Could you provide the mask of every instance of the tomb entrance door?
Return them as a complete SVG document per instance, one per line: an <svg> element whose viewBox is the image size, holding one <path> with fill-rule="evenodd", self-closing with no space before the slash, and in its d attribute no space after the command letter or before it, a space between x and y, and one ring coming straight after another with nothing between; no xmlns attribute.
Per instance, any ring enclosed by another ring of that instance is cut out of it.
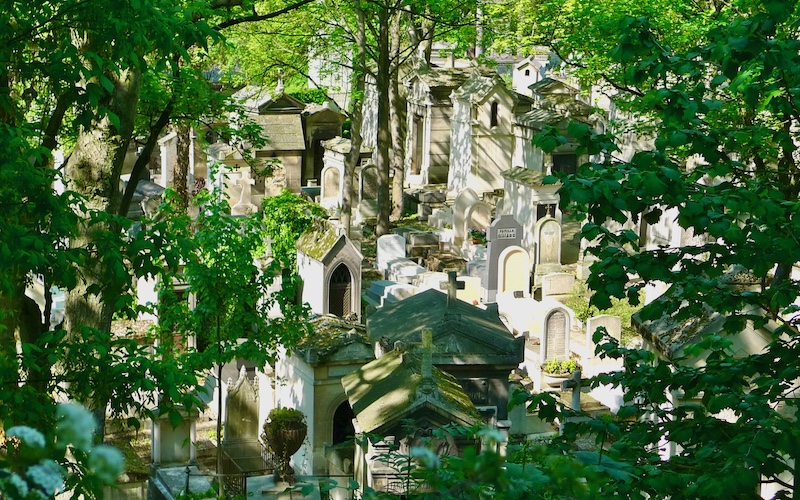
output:
<svg viewBox="0 0 800 500"><path fill-rule="evenodd" d="M344 317L352 313L352 285L353 279L350 271L344 263L340 263L335 269L330 277L329 287L328 308L329 313L340 317Z"/></svg>

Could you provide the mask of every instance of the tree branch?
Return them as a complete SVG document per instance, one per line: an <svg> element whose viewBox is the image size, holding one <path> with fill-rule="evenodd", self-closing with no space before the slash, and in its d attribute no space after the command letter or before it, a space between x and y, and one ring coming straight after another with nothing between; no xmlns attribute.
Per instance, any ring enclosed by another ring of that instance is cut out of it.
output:
<svg viewBox="0 0 800 500"><path fill-rule="evenodd" d="M150 133L141 153L137 159L133 167L130 178L126 187L119 205L118 214L123 216L127 215L137 185L143 171L150 158L150 156L157 143L159 135L166 125L169 123L174 103L174 96L168 103L162 112L157 121L150 129Z"/></svg>
<svg viewBox="0 0 800 500"><path fill-rule="evenodd" d="M212 29L219 31L226 28L240 24L250 22L254 22L266 20L277 17L284 14L297 9L305 5L313 2L315 0L299 0L299 1L276 11L265 14L254 14L247 16L227 20L213 27ZM222 3L225 7L230 2L214 2L217 3Z"/></svg>

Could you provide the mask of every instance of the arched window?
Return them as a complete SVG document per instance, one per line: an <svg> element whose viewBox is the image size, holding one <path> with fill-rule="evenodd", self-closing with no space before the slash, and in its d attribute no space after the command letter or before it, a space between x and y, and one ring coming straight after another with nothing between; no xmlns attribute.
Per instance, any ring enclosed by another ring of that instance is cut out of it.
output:
<svg viewBox="0 0 800 500"><path fill-rule="evenodd" d="M495 127L497 126L499 122L498 117L498 104L495 100L495 102L492 102L491 106L490 117L490 127Z"/></svg>
<svg viewBox="0 0 800 500"><path fill-rule="evenodd" d="M526 69L524 74L526 75L524 76L530 76L530 69Z"/></svg>

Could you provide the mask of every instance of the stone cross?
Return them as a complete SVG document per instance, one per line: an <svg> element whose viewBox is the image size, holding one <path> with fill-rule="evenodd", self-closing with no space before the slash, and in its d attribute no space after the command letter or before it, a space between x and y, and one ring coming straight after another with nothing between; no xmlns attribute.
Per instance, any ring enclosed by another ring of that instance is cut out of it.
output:
<svg viewBox="0 0 800 500"><path fill-rule="evenodd" d="M238 201L237 205L244 205L245 191L247 191L248 200L247 203L250 203L251 190L250 186L254 185L256 181L250 175L249 170L243 169L241 173L241 177L236 182L236 184L241 186L241 190L239 202Z"/></svg>
<svg viewBox="0 0 800 500"><path fill-rule="evenodd" d="M457 281L457 271L448 271L448 283L440 283L440 289L447 290L447 306L450 307L454 304L457 299L457 290L465 289L465 283L462 281Z"/></svg>

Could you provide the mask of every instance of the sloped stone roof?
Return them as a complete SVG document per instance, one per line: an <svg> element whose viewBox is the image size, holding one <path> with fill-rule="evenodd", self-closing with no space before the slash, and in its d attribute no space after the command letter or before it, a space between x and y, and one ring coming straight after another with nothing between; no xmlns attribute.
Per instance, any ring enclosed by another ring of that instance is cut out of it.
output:
<svg viewBox="0 0 800 500"><path fill-rule="evenodd" d="M760 352L771 338L769 330L763 328L755 329L749 320L741 332L731 335L724 332L725 316L705 305L703 314L683 319L678 318L676 313L665 314L656 319L643 321L639 311L632 316L632 328L650 343L657 352L666 358L674 360L685 355L684 350L688 345L696 343L706 336L718 334L727 335L732 342L731 350L736 355L744 356ZM741 291L753 285L759 286L756 278L748 272L734 269L718 279L719 285ZM681 287L674 285L653 303L662 304L668 301L675 301L680 294ZM703 364L703 356L683 361L690 364ZM759 314L759 310L754 310L753 314Z"/></svg>
<svg viewBox="0 0 800 500"><path fill-rule="evenodd" d="M372 346L367 336L365 325L357 322L343 319L331 314L323 315L314 315L309 318L311 333L299 341L295 347L296 352L303 355L310 364L318 364L327 360L335 354L344 349L355 344L366 347L366 349L353 349L352 352L358 357L353 361L365 359L363 353L369 352L372 359Z"/></svg>
<svg viewBox="0 0 800 500"><path fill-rule="evenodd" d="M505 90L505 86L502 78L498 75L482 75L479 73L474 73L459 87L453 92L456 97L469 99L472 103L481 102L499 85Z"/></svg>
<svg viewBox="0 0 800 500"><path fill-rule="evenodd" d="M422 359L415 354L398 348L367 364L357 371L342 378L342 384L362 432L371 433L389 429L403 419L422 412L433 412L444 420L466 425L473 425L480 422L480 416L472 402L453 376L434 367L430 368L433 376L427 384L422 375Z"/></svg>
<svg viewBox="0 0 800 500"><path fill-rule="evenodd" d="M549 95L558 93L563 94L577 94L579 90L562 81L550 77L546 77L541 80L533 84L528 87L533 93L541 95Z"/></svg>
<svg viewBox="0 0 800 500"><path fill-rule="evenodd" d="M430 289L398 302L386 304L368 318L367 329L372 342L381 340L390 345L399 340L408 345L421 342L422 330L430 328L433 332L434 351L433 357L435 365L478 365L482 364L515 365L522 361L524 353L524 339L514 337L500 320L496 304L483 309L456 299L448 306L447 295L437 290Z"/></svg>
<svg viewBox="0 0 800 500"><path fill-rule="evenodd" d="M469 77L472 72L472 68L450 68L428 67L420 67L417 71L411 78L417 78L431 89L444 87L453 89L459 86Z"/></svg>
<svg viewBox="0 0 800 500"><path fill-rule="evenodd" d="M514 182L532 187L539 187L544 186L543 181L545 173L538 171L521 167L512 167L512 168L502 173L504 178L514 181ZM549 186L560 187L560 182Z"/></svg>
<svg viewBox="0 0 800 500"><path fill-rule="evenodd" d="M342 235L338 235L332 225L323 221L316 223L298 239L295 246L298 250L321 262L334 247Z"/></svg>

